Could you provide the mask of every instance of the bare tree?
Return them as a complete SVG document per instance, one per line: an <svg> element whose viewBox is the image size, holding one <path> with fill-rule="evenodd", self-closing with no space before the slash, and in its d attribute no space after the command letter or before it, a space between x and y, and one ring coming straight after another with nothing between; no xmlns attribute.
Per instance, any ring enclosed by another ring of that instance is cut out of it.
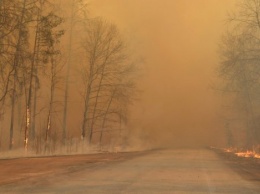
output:
<svg viewBox="0 0 260 194"><path fill-rule="evenodd" d="M72 45L75 43L73 35L75 30L76 24L84 22L86 22L87 18L87 4L85 3L81 0L71 0L70 3L71 10L70 14L69 23L69 32L68 51L68 57L66 65L66 76L65 85L64 104L63 119L63 123L62 130L63 128L62 134L62 138L63 144L65 143L67 136L67 121L68 109L69 93L70 79L71 75L70 75L72 63L73 53L72 51L73 47Z"/></svg>
<svg viewBox="0 0 260 194"><path fill-rule="evenodd" d="M60 17L55 16L54 18L51 18L51 20L47 20L46 23L49 27L48 39L48 48L47 52L50 63L50 72L48 73L50 78L50 96L48 108L47 119L47 123L45 139L46 143L48 143L48 140L50 136L50 132L52 127L53 114L54 110L55 98L55 91L57 87L57 85L60 81L61 80L61 76L60 74L63 67L60 63L60 51L56 48L60 38L63 34L63 31L52 32L53 26L59 26L62 21Z"/></svg>
<svg viewBox="0 0 260 194"><path fill-rule="evenodd" d="M115 130L116 123L119 123L123 115L123 111L119 107L127 106L131 97L130 90L134 88L134 84L129 84L134 80L128 79L134 71L132 71L134 66L129 64L127 60L126 49L116 26L105 21L99 18L97 18L90 22L88 28L86 40L84 42L84 49L86 54L87 62L84 66L83 75L83 80L85 81L84 108L82 127L82 137L84 140L87 130L88 142L91 143L95 132L100 132L99 142L101 143L104 131ZM109 128L109 130L104 130L105 128Z"/></svg>
<svg viewBox="0 0 260 194"><path fill-rule="evenodd" d="M43 0L39 2L39 4L34 7L36 11L35 18L36 18L35 27L34 43L31 56L31 64L29 68L29 77L27 82L28 84L25 95L27 100L26 103L26 119L25 134L26 144L25 146L27 150L28 142L28 136L30 131L30 135L32 142L35 136L35 129L31 127L33 117L33 123L35 126L36 103L37 99L36 100L37 94L37 86L39 85L38 70L40 63L43 66L48 63L48 55L50 55L51 48L54 53L54 44L59 38L63 33L63 31L59 31L54 34L53 29L60 25L62 21L62 19L56 15L51 11L44 14L43 10L46 3L47 2ZM34 115L32 115L32 101L33 89L34 91ZM50 6L46 8L51 9Z"/></svg>
<svg viewBox="0 0 260 194"><path fill-rule="evenodd" d="M230 30L223 36L223 40L220 47L221 64L218 70L220 76L224 81L225 85L223 91L234 93L236 98L234 102L240 102L240 109L245 113L246 117L247 131L248 135L247 142L247 146L251 146L258 143L260 139L259 129L260 130L259 122L257 120L260 114L259 98L260 90L260 38L260 27L259 23L260 5L260 0L243 0L238 4L239 10L228 18Z"/></svg>
<svg viewBox="0 0 260 194"><path fill-rule="evenodd" d="M21 15L20 14L20 19L18 25L19 25L17 38L16 40L14 57L13 62L13 76L12 74L13 80L12 78L13 83L11 95L11 112L10 131L10 141L9 148L12 149L13 143L13 139L14 119L14 115L15 106L17 91L18 74L18 71L25 59L24 60L24 55L26 55L26 51L25 53L22 49L28 42L28 30L25 22L26 16L26 6L27 2L28 1L24 0L21 5L21 7L19 11ZM25 143L25 147L27 146L27 142L28 140L26 137L26 130L25 132L25 137L24 141ZM27 122L26 126L29 123Z"/></svg>

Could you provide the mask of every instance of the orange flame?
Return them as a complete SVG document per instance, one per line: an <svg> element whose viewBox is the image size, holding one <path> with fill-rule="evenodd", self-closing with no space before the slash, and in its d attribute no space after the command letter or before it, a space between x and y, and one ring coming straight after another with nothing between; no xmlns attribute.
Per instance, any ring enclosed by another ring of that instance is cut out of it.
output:
<svg viewBox="0 0 260 194"><path fill-rule="evenodd" d="M245 158L254 157L255 156L255 152L247 150L246 152L240 152L234 153L238 156L241 157L247 157Z"/></svg>
<svg viewBox="0 0 260 194"><path fill-rule="evenodd" d="M260 153L258 153L255 151L248 150L246 151L241 151L237 152L238 149L234 148L225 148L224 151L229 153L233 153L239 157L251 158L255 158L260 159Z"/></svg>

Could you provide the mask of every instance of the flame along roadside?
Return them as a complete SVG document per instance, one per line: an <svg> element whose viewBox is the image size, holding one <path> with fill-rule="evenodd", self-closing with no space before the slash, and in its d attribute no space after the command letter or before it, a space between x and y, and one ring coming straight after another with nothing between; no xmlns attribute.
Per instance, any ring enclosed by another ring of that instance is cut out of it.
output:
<svg viewBox="0 0 260 194"><path fill-rule="evenodd" d="M233 153L239 157L251 158L255 158L260 159L260 153L255 152L257 151L252 150L240 151L236 151L239 149L233 148L225 148L224 150L225 152L229 152Z"/></svg>

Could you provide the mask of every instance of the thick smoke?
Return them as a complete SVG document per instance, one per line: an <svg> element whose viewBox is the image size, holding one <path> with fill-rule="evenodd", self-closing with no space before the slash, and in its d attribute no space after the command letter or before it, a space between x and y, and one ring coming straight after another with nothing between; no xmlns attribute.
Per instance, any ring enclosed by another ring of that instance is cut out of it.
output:
<svg viewBox="0 0 260 194"><path fill-rule="evenodd" d="M225 28L225 19L229 11L235 8L236 0L209 0L211 1L199 0L194 1L188 0L166 0L162 1L156 0L133 0L129 1L113 0L99 0L97 1L90 1L90 11L97 15L101 15L118 24L129 40L129 44L136 48L137 52L145 58L144 73L144 77L141 81L140 88L143 91L141 95L141 100L133 107L130 127L135 137L139 138L139 140L134 139L133 142L142 142L141 145L147 144L159 146L198 146L223 145L226 141L224 128L222 123L218 116L221 108L219 98L211 88L211 84L215 82L216 76L215 69L218 63L218 55L217 50L221 35Z"/></svg>

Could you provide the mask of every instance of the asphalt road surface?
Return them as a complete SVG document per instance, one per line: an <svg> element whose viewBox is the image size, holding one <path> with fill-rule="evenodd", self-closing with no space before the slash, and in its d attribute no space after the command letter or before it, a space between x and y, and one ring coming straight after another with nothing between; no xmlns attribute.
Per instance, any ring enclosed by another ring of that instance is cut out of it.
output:
<svg viewBox="0 0 260 194"><path fill-rule="evenodd" d="M243 163L243 168L236 162L236 158L228 158L224 155L217 153L213 150L205 149L168 149L166 150L157 150L145 152L106 154L102 154L56 157L30 158L4 160L0 160L0 193L73 193L77 194L81 193L92 194L99 193L110 194L124 193L139 194L151 194L155 193L162 194L175 193L179 194L186 193L221 193L248 194L253 193L260 194L259 161L254 162L253 167L251 163ZM249 171L246 170L246 166L250 166ZM248 173L251 171L258 171L254 173Z"/></svg>

